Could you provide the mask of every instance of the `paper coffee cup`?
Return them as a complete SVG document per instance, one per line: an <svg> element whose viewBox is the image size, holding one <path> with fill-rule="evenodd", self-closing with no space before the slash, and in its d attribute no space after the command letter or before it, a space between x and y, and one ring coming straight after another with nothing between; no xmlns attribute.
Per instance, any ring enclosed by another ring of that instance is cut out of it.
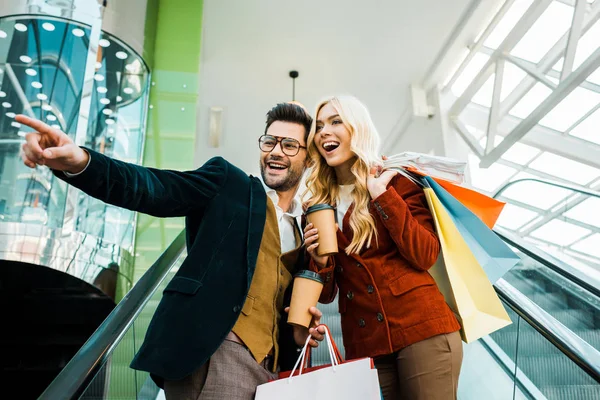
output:
<svg viewBox="0 0 600 400"><path fill-rule="evenodd" d="M294 277L294 281L291 302L288 317L288 323L292 325L302 326L308 328L312 320L312 315L309 311L310 307L316 306L323 287L323 282L320 276L315 272L308 270L301 270Z"/></svg>
<svg viewBox="0 0 600 400"><path fill-rule="evenodd" d="M336 211L334 207L328 204L316 204L306 209L305 214L308 222L312 223L314 227L318 229L319 238L318 239L319 246L317 248L317 254L320 256L327 256L338 253L337 233L335 213Z"/></svg>

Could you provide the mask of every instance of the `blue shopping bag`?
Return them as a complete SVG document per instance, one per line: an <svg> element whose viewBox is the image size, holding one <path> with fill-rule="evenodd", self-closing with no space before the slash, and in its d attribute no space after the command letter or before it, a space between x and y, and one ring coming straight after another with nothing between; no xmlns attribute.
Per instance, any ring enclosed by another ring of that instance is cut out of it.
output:
<svg viewBox="0 0 600 400"><path fill-rule="evenodd" d="M502 240L475 215L467 208L430 177L426 176L424 180L437 196L442 204L447 210L458 230L477 260L481 265L492 285L520 261L519 256L513 252L507 244Z"/></svg>

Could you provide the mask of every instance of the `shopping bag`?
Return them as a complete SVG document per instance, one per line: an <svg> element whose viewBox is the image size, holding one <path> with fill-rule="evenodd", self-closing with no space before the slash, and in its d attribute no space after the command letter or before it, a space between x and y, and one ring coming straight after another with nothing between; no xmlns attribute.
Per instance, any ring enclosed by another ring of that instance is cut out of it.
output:
<svg viewBox="0 0 600 400"><path fill-rule="evenodd" d="M461 325L461 337L466 343L470 343L478 339L509 325L511 321L484 270L462 236L448 212L431 187L425 187L424 191L430 208L441 245L441 255L429 271L449 306L456 315Z"/></svg>
<svg viewBox="0 0 600 400"><path fill-rule="evenodd" d="M432 155L428 154L411 152L405 152L387 157L383 162L383 168L398 167L417 170L424 174L450 181L458 184L462 184L464 180L464 175L467 164L466 162L446 157Z"/></svg>
<svg viewBox="0 0 600 400"><path fill-rule="evenodd" d="M520 257L512 251L510 247L491 230L475 215L449 193L431 177L424 178L450 216L456 227L472 252L484 270L488 278L492 284L496 283L500 278L520 261Z"/></svg>
<svg viewBox="0 0 600 400"><path fill-rule="evenodd" d="M304 400L318 397L332 399L357 400L382 400L377 371L374 369L373 360L369 358L347 361L343 361L333 342L329 329L325 326L325 341L332 364L313 368L306 368L308 357L310 353L309 336L295 365L291 372L280 374L280 379L257 386L255 400Z"/></svg>

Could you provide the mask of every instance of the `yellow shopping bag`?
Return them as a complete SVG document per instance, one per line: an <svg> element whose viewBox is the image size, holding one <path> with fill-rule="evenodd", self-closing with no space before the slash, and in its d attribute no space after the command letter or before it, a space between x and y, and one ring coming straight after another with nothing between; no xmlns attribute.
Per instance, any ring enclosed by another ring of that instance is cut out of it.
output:
<svg viewBox="0 0 600 400"><path fill-rule="evenodd" d="M436 282L447 303L456 315L462 327L461 334L463 341L470 343L510 324L511 321L486 274L462 237L447 211L431 188L423 188L435 223L441 245L441 254L436 263L429 271Z"/></svg>

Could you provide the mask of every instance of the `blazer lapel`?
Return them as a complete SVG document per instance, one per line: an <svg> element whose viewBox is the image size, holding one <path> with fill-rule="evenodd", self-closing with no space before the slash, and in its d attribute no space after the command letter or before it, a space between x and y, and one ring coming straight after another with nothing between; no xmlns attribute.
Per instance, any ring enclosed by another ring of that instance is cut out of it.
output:
<svg viewBox="0 0 600 400"><path fill-rule="evenodd" d="M264 229L266 218L266 201L267 203L266 193L260 180L250 175L250 192L248 205L249 207L248 218L247 249L247 288L249 288L254 274L256 263Z"/></svg>

